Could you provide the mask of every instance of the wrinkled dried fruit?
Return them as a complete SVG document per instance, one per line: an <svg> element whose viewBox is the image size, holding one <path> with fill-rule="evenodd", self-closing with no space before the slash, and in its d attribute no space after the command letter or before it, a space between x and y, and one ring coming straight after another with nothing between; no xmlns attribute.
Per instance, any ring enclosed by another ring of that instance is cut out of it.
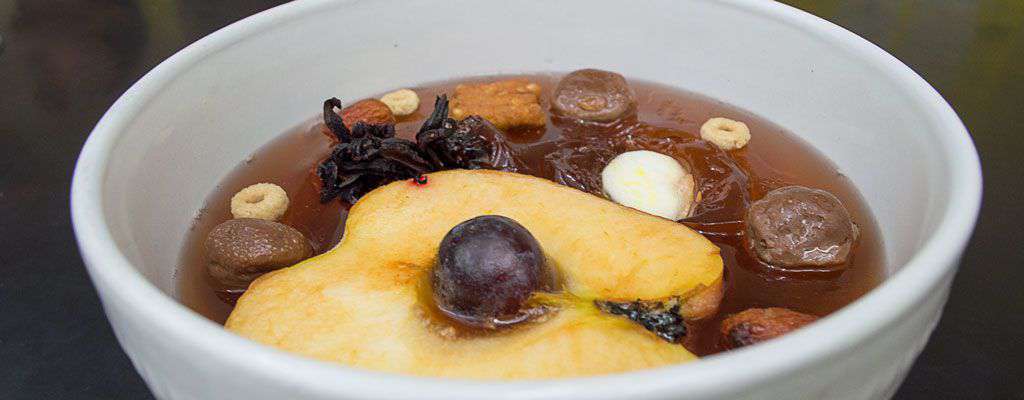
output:
<svg viewBox="0 0 1024 400"><path fill-rule="evenodd" d="M723 336L723 346L729 349L747 346L778 337L816 321L818 317L794 311L784 308L752 308L728 317L721 323L721 332Z"/></svg>
<svg viewBox="0 0 1024 400"><path fill-rule="evenodd" d="M364 123L372 125L378 125L391 124L395 123L395 118L390 108L382 101L375 99L366 99L357 102L343 109L341 113L341 117L344 121L346 126L351 129L358 123Z"/></svg>

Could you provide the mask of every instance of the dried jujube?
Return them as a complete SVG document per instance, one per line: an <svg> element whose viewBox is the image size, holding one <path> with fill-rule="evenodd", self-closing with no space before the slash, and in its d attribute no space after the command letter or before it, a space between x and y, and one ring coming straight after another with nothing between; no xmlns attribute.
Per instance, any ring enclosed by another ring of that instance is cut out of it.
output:
<svg viewBox="0 0 1024 400"><path fill-rule="evenodd" d="M729 317L722 321L720 329L722 336L722 346L728 349L743 347L759 343L785 334L816 321L818 317L784 308L774 307L770 308L751 308Z"/></svg>

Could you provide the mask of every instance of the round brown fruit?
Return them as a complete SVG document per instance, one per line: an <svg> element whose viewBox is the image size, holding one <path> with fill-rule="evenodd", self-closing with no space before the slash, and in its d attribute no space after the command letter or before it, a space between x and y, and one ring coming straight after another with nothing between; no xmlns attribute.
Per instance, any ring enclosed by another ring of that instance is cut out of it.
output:
<svg viewBox="0 0 1024 400"><path fill-rule="evenodd" d="M302 234L293 228L277 222L250 218L241 218L227 221L216 226L209 234L204 244L210 262L208 268L210 276L223 284L235 287L246 287L255 278L267 272L293 265L313 255L312 246Z"/></svg>
<svg viewBox="0 0 1024 400"><path fill-rule="evenodd" d="M572 72L561 80L555 90L552 105L555 110L564 115L569 117L587 121L606 122L618 119L634 108L635 100L633 94L622 75L612 72L594 69L585 69Z"/></svg>
<svg viewBox="0 0 1024 400"><path fill-rule="evenodd" d="M857 227L852 223L850 215L838 198L826 191L799 186L790 186L773 190L763 198L751 204L746 216L747 228L750 244L760 260L770 265L782 268L806 268L842 265L846 263L858 234Z"/></svg>

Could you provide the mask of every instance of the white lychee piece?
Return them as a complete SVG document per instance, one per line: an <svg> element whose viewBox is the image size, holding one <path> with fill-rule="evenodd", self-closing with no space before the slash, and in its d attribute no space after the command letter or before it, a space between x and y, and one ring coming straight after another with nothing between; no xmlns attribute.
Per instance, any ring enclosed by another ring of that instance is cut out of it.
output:
<svg viewBox="0 0 1024 400"><path fill-rule="evenodd" d="M612 200L622 205L654 215L673 220L682 219L688 217L694 204L695 181L693 175L674 158L657 152L641 150L622 153L614 158L602 171L603 190Z"/></svg>

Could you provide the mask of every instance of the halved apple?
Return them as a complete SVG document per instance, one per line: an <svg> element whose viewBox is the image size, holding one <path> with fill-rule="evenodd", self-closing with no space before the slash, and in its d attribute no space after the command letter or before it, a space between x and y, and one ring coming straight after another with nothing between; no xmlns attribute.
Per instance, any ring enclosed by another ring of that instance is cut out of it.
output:
<svg viewBox="0 0 1024 400"><path fill-rule="evenodd" d="M407 181L391 183L366 195L350 211L343 240L333 250L292 267L264 275L252 284L230 316L225 327L252 340L306 356L374 370L432 376L516 379L595 375L653 367L697 359L681 345L667 342L630 320L600 311L593 300L682 299L681 314L694 319L712 314L720 301L723 267L717 246L683 225L636 211L597 197L535 177L502 172L456 170L430 174L424 186ZM456 325L436 315L426 278L434 264L441 239L455 224L486 214L504 215L521 223L538 239L548 260L561 276L564 293L548 296L557 306L543 318L496 331L460 333Z"/></svg>

